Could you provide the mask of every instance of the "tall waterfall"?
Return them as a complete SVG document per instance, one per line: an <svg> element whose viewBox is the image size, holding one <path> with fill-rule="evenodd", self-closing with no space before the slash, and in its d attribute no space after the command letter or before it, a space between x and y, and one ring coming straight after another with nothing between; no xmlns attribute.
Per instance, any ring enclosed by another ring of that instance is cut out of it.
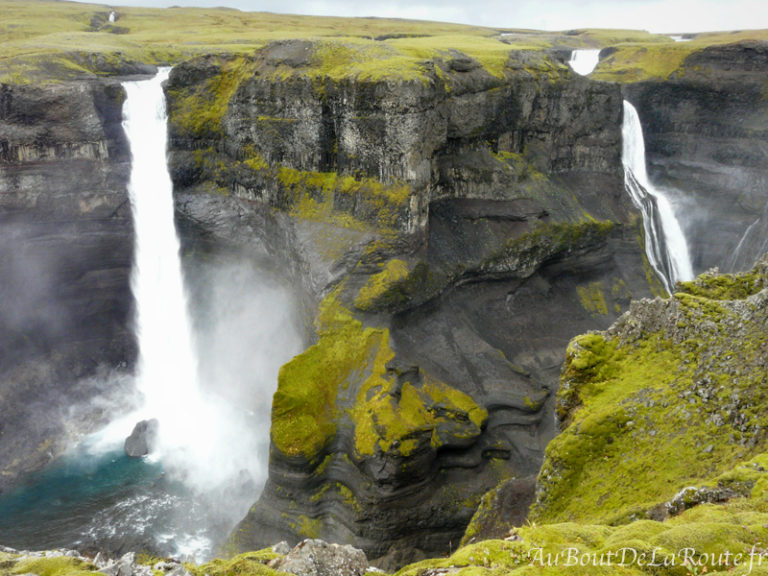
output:
<svg viewBox="0 0 768 576"><path fill-rule="evenodd" d="M170 69L162 69L150 80L123 83L128 98L124 105L124 129L130 145L132 166L128 188L135 229L135 251L132 284L136 305L136 330L139 352L136 380L138 389L143 395L145 416L160 419L160 450L174 450L183 446L203 415L197 378L197 365L179 255L180 244L175 230L172 185L166 162L167 135L165 101L161 84L168 78Z"/></svg>
<svg viewBox="0 0 768 576"><path fill-rule="evenodd" d="M584 76L589 75L595 68L599 62L599 57L600 49L581 49L579 50L575 50L571 53L571 57L568 63L571 68L577 73Z"/></svg>
<svg viewBox="0 0 768 576"><path fill-rule="evenodd" d="M0 534L16 547L59 547L106 550L114 554L145 547L163 556L209 558L258 497L267 475L271 400L281 366L304 348L296 303L284 277L269 273L270 266L250 258L250 251L216 251L216 258L190 259L189 275L194 315L190 318L179 256L180 243L175 230L171 180L166 165L166 115L162 85L170 70L163 70L151 80L125 83L124 127L133 158L128 191L136 230L132 286L136 303L135 327L140 354L133 378L122 373L107 376L98 386L119 392L92 397L93 403L110 420L107 426L86 437L46 473L34 479L16 494L0 497ZM129 458L124 454L123 443L137 421L150 418L159 419L158 446L146 459Z"/></svg>
<svg viewBox="0 0 768 576"><path fill-rule="evenodd" d="M686 240L671 204L664 191L652 185L648 177L646 169L645 147L641 123L636 110L631 103L624 101L622 158L625 175L625 186L634 204L642 211L646 242L646 252L649 262L669 293L674 291L675 282L690 280L694 276Z"/></svg>

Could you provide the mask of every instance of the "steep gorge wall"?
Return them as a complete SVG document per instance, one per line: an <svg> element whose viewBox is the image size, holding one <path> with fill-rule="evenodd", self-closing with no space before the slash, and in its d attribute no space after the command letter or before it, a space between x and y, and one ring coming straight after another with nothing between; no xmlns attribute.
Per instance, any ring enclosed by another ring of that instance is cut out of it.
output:
<svg viewBox="0 0 768 576"><path fill-rule="evenodd" d="M768 69L768 43L754 41L706 48L691 54L673 76L663 81L649 81L624 86L625 92L638 111L643 125L649 174L655 183L681 191L677 195L684 217L681 222L692 249L692 261L697 272L719 265L724 270L749 269L768 246L764 244L768 204L768 100L764 75ZM731 257L750 225L758 222L737 257Z"/></svg>
<svg viewBox="0 0 768 576"><path fill-rule="evenodd" d="M87 376L132 364L136 348L128 328L132 303L129 282L132 251L132 226L126 186L131 161L121 126L122 88L116 83L87 82L36 87L0 85L0 276L3 280L0 289L0 459L0 489L26 471L37 468L58 453L66 441L65 427L84 418L80 412L69 413L97 392L87 382Z"/></svg>
<svg viewBox="0 0 768 576"><path fill-rule="evenodd" d="M495 76L459 53L426 62L420 79L340 79L316 74L308 41L273 43L251 58L203 58L176 67L169 82L171 165L180 213L210 238L237 242L235 230L247 233L258 220L277 233L255 232L261 239L253 250L280 250L318 306L316 344L283 367L273 405L270 477L263 495L233 535L232 543L242 550L312 535L357 544L389 568L425 554L441 553L459 541L481 495L504 478L534 475L554 430L553 397L567 340L585 330L607 327L633 297L650 295L655 283L643 258L640 227L624 191L620 154L621 94L617 85L589 82L538 53L513 52L502 76Z"/></svg>

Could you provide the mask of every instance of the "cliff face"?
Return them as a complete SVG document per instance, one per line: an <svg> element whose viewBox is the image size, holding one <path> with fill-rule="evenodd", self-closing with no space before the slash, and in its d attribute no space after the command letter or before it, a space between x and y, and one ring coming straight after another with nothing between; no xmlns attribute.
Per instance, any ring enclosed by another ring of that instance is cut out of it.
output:
<svg viewBox="0 0 768 576"><path fill-rule="evenodd" d="M3 279L0 301L0 463L0 489L9 481L49 460L66 442L65 426L84 417L80 413L68 414L94 393L86 377L133 362L134 344L128 328L132 300L129 285L132 250L132 227L126 189L130 160L121 124L122 90L118 84L92 82L39 87L0 85L0 275Z"/></svg>
<svg viewBox="0 0 768 576"><path fill-rule="evenodd" d="M717 264L725 270L748 269L765 250L764 234L757 234L757 228L765 229L766 189L768 178L766 143L768 136L768 102L765 91L764 77L768 61L768 47L765 42L752 41L706 48L688 56L680 69L667 80L643 82L624 86L627 97L637 108L644 130L649 175L655 183L678 190L676 196L684 216L681 223L691 246L694 266L699 272ZM745 237L748 228L754 224L751 234ZM713 225L719 231L715 236L711 233Z"/></svg>
<svg viewBox="0 0 768 576"><path fill-rule="evenodd" d="M297 190L289 178L293 173L270 174L261 163L291 171L328 173L389 183L405 183L410 189L405 206L396 205L391 225L407 234L425 228L429 202L445 197L505 199L548 192L523 181L542 173L580 193L578 201L596 217L622 219L627 206L622 194L620 152L620 94L616 86L589 82L553 65L540 54L520 52L509 62L503 78L491 74L476 62L459 54L450 59L427 63L423 78L412 80L358 80L311 76L311 42L285 42L267 47L253 59L230 61L212 58L182 65L175 70L168 89L171 104L179 108L171 119L175 181L182 186L205 179L245 199L262 199L274 206L293 208L307 190ZM351 193L347 203L337 194L333 208L365 221L377 220L376 206L363 206L363 194ZM237 166L211 166L208 157L217 155L225 162L241 161ZM570 216L567 209L557 215Z"/></svg>
<svg viewBox="0 0 768 576"><path fill-rule="evenodd" d="M354 543L389 568L425 553L440 553L459 541L481 495L504 478L535 475L553 428L553 396L566 342L577 332L607 326L634 296L649 295L654 283L643 261L640 232L624 191L620 154L621 96L618 86L589 82L538 54L516 52L498 77L459 53L425 63L420 79L354 80L318 75L309 64L315 47L308 41L272 44L252 58L196 60L174 68L167 89L170 107L171 164L181 216L212 240L236 241L231 218L221 218L222 210L236 215L235 230L253 229L256 220L270 229L252 249L281 254L317 306L315 345L283 367L273 405L270 477L263 495L233 535L233 545L243 549L314 536Z"/></svg>

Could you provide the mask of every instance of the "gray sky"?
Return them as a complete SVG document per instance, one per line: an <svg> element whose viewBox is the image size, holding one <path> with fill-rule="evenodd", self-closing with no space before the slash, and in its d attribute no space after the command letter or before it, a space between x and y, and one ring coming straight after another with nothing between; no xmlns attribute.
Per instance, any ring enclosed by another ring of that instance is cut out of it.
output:
<svg viewBox="0 0 768 576"><path fill-rule="evenodd" d="M396 0L367 2L363 0L352 2L341 0L112 0L113 5L133 5L161 7L175 5L206 7L213 6L227 6L243 10L318 15L396 17L465 23L497 27L561 30L588 27L645 29L654 32L684 32L768 28L768 0Z"/></svg>

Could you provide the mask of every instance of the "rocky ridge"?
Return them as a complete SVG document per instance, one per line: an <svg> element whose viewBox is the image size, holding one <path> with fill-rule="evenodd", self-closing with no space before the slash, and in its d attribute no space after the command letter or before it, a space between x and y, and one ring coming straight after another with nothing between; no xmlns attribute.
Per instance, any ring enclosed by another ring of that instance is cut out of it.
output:
<svg viewBox="0 0 768 576"><path fill-rule="evenodd" d="M170 107L170 161L182 223L188 218L210 241L247 242L232 233L232 220L219 218L222 207L236 215L237 230L262 220L278 234L258 233L253 252L278 253L308 293L308 311L317 306L315 345L283 367L273 408L270 478L261 499L231 537L238 550L263 547L276 540L318 536L359 546L382 567L392 568L424 555L441 552L459 541L481 495L505 477L535 475L545 443L552 435L552 400L565 342L583 329L607 326L632 296L650 295L655 286L644 266L637 221L623 187L620 153L621 94L617 86L586 81L542 53L512 52L504 72L498 77L460 53L424 63L422 79L351 80L322 76L312 42L276 42L249 58L203 58L175 67L166 89Z"/></svg>

